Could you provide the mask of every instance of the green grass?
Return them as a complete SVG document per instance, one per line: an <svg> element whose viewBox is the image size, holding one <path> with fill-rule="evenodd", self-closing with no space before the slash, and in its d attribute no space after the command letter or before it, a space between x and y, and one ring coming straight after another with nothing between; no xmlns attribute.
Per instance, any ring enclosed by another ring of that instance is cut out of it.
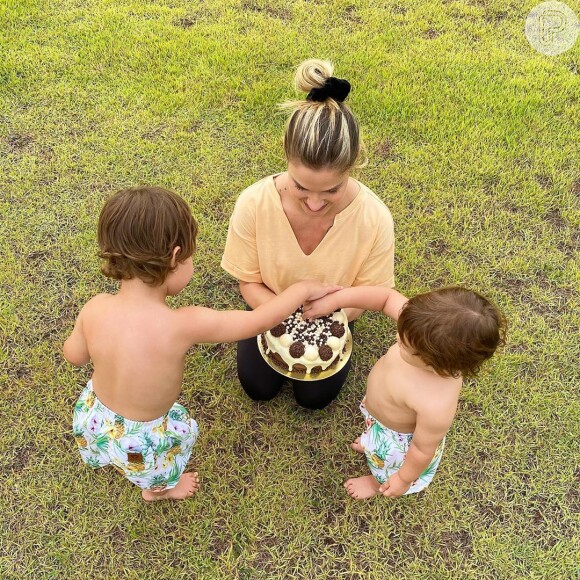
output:
<svg viewBox="0 0 580 580"><path fill-rule="evenodd" d="M573 578L579 573L579 331L580 43L563 55L548 58L532 51L523 34L525 16L537 2L336 1L142 2L123 0L42 2L9 0L0 4L0 347L0 578L67 578ZM495 299L511 321L508 345L465 390L437 478L423 495L390 501L353 502L341 487L347 476L367 473L365 465L346 445L363 429L358 407L369 368L395 337L393 325L381 316L367 314L358 325L353 370L338 400L321 413L300 410L287 390L270 404L253 404L242 392L235 375L235 346L197 346L188 358L182 400L201 425L193 460L203 479L203 490L196 499L178 504L144 505L137 490L112 471L92 472L81 463L70 433L71 408L91 369L74 369L62 359L61 346L81 305L96 292L115 288L99 274L95 240L97 214L106 196L123 186L147 183L173 188L191 203L201 228L194 281L173 304L196 303L224 308L243 306L234 281L219 268L229 216L238 192L264 175L284 170L281 142L284 120L275 104L292 96L291 83L296 64L311 56L330 58L354 87L349 102L361 121L371 162L358 176L388 204L396 221L396 286L408 295L445 284L464 283ZM580 3L566 2L580 15Z"/></svg>

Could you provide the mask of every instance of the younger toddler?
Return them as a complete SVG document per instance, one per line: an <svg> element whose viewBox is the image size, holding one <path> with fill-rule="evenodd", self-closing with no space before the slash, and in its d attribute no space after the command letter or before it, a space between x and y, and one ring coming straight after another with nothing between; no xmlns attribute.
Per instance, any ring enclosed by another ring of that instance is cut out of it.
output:
<svg viewBox="0 0 580 580"><path fill-rule="evenodd" d="M274 326L293 312L308 299L316 299L340 287L307 281L297 283L275 298L252 311L220 311L194 306L172 309L166 303L166 297L178 294L189 282L193 273L192 256L195 250L197 225L186 202L174 193L158 187L123 189L109 199L102 210L98 226L98 240L103 274L120 281L120 288L117 294L98 294L86 303L78 316L73 331L64 344L64 356L72 365L83 366L92 360L94 371L74 408L73 431L83 460L94 469L111 464L130 481L140 487L144 500L183 499L192 495L199 487L198 474L184 472L198 434L198 427L185 408L176 402L181 389L186 353L193 344L238 341L259 334Z"/></svg>
<svg viewBox="0 0 580 580"><path fill-rule="evenodd" d="M376 287L355 287L339 291L305 306L304 316L310 318L320 316L339 308L351 307L382 311L397 321L397 341L375 365L369 374L366 395L360 406L365 419L365 431L350 445L354 450L365 455L372 475L349 479L345 483L346 490L354 499L367 499L379 493L390 497L419 492L431 482L441 459L445 438L456 412L463 377L473 377L484 361L491 357L504 338L505 322L501 312L486 299L475 292L459 287L450 287L418 295L408 300L394 290Z"/></svg>

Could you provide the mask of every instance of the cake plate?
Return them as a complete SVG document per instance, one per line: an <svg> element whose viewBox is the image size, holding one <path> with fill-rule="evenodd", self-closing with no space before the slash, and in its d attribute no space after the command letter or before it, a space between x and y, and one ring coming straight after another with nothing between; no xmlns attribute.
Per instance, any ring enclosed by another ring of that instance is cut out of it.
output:
<svg viewBox="0 0 580 580"><path fill-rule="evenodd" d="M346 325L347 337L341 358L333 367L326 369L317 374L313 375L306 373L300 373L292 371L285 371L274 363L266 354L262 346L261 335L256 336L259 350L263 358L270 367L282 375L293 380L304 381L316 381L328 378L339 372L347 363L352 353L352 336L349 327Z"/></svg>

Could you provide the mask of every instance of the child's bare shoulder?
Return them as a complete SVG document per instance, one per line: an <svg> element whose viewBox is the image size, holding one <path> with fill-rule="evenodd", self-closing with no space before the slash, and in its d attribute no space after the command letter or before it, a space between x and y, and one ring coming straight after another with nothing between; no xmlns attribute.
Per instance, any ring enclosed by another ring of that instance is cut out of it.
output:
<svg viewBox="0 0 580 580"><path fill-rule="evenodd" d="M204 330L207 324L211 324L211 314L216 312L212 309L200 306L191 305L172 310L172 316L176 329L179 334L183 335L184 339L191 343L204 342Z"/></svg>
<svg viewBox="0 0 580 580"><path fill-rule="evenodd" d="M190 305L188 306L180 307L173 310L173 315L178 322L185 325L191 324L192 321L194 321L203 315L204 311L210 310L206 308L201 306Z"/></svg>
<svg viewBox="0 0 580 580"><path fill-rule="evenodd" d="M421 380L421 386L413 391L413 405L418 415L437 417L444 419L452 418L455 414L457 406L462 383L461 378L443 377L431 372L425 372L425 376Z"/></svg>
<svg viewBox="0 0 580 580"><path fill-rule="evenodd" d="M115 295L108 293L99 293L94 296L88 301L87 301L86 305L91 304L98 304L103 302L104 301L110 300L115 298Z"/></svg>
<svg viewBox="0 0 580 580"><path fill-rule="evenodd" d="M97 311L101 308L107 303L114 299L114 295L106 293L99 293L87 301L81 309L80 313L84 315Z"/></svg>

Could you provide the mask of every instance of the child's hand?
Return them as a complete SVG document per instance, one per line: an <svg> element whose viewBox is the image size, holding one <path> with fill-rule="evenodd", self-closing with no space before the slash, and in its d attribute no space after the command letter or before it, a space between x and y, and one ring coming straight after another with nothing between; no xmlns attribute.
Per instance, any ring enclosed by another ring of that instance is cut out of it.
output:
<svg viewBox="0 0 580 580"><path fill-rule="evenodd" d="M307 302L303 306L303 318L308 320L328 315L335 311L338 306L336 303L336 299L331 293L320 298ZM339 286L336 290L340 290Z"/></svg>
<svg viewBox="0 0 580 580"><path fill-rule="evenodd" d="M398 497L404 494L411 486L412 482L408 483L401 479L397 471L383 484L379 488L379 492L386 497Z"/></svg>
<svg viewBox="0 0 580 580"><path fill-rule="evenodd" d="M309 295L305 304L309 304L311 302L322 298L328 294L335 292L342 289L342 286L314 281L309 281Z"/></svg>

